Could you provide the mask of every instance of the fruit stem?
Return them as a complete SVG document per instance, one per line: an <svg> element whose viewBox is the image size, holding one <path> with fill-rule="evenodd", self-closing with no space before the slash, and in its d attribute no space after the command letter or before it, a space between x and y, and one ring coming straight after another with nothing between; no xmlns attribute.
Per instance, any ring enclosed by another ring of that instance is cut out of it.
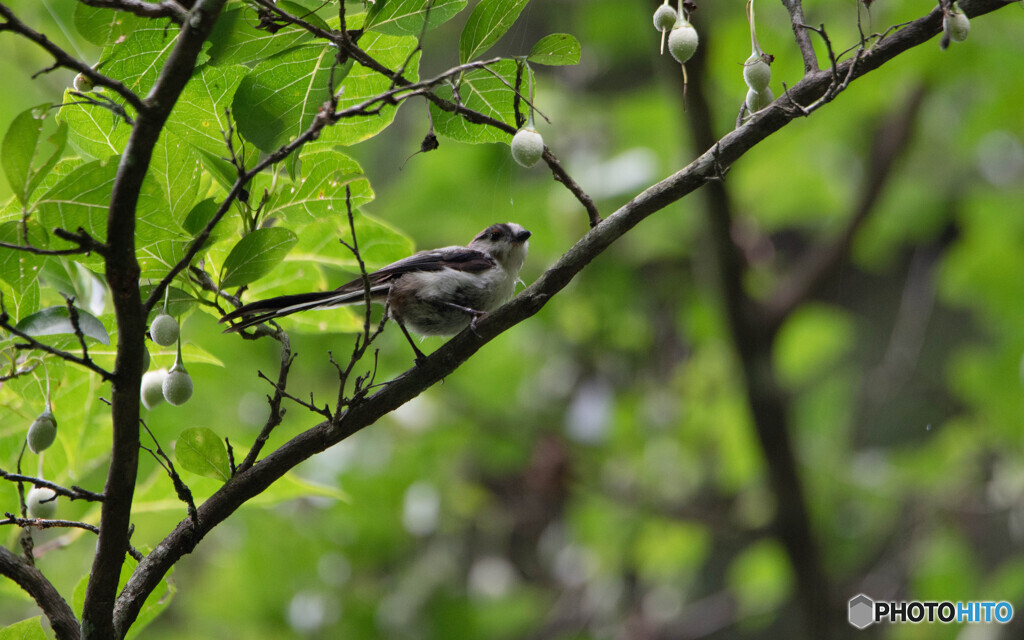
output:
<svg viewBox="0 0 1024 640"><path fill-rule="evenodd" d="M754 4L754 0L748 0L747 2L746 9L747 17L750 28L752 48L752 54L762 58L764 55L756 36Z"/></svg>

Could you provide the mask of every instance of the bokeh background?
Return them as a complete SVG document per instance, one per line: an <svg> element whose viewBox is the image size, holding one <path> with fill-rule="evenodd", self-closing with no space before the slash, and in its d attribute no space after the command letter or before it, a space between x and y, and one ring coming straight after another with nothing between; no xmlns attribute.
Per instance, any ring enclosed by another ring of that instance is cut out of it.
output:
<svg viewBox="0 0 1024 640"><path fill-rule="evenodd" d="M701 191L655 214L596 261L541 313L498 338L442 383L361 433L301 466L296 477L222 525L175 568L173 603L141 636L169 638L806 638L793 562L771 529L776 503L721 293ZM908 140L885 175L840 267L784 323L773 346L771 363L787 407L787 423L820 560L837 604L862 591L878 599L1005 600L1024 608L1024 388L1024 11L1011 7L975 20L968 41L941 52L937 38L856 82L832 104L770 136L733 166L724 183L734 211L732 235L745 261L744 285L754 297L768 296L806 252L841 235L864 197L879 144L904 122ZM751 49L742 2L701 2L696 17L705 63L692 67L685 101L679 65L659 54L651 17L657 1L534 0L496 51L521 55L548 32L572 32L583 45L577 67L538 68L537 104L551 122L537 122L548 145L606 215L647 186L679 169L699 154L691 123L693 99L706 102L714 139L733 129L745 89L740 70ZM386 132L348 151L362 163L377 196L365 210L407 234L417 249L465 242L489 223L513 220L534 231L523 280L529 283L587 230L585 212L542 166L525 171L512 161L505 145L465 145L445 141L432 153L413 155L429 126L424 104L410 102ZM222 335L213 318L193 313L184 324L185 336L222 364L195 364L196 395L185 408L158 407L147 421L166 446L183 427L210 426L244 448L262 425L269 387L255 372L277 370L277 344ZM0 124L34 104L59 100L70 73L29 76L49 63L34 47L0 34ZM291 392L331 399L336 375L325 352L348 353L352 335L295 333ZM800 80L802 65L782 3L758 3L758 40L774 58L772 87L776 94ZM67 595L88 571L92 540L47 530L36 539L53 547L38 563ZM13 0L20 17L91 61L98 53L73 34L70 2ZM856 632L859 638L1021 638L1020 616L1001 626L903 625ZM838 52L857 43L858 2L805 2L809 23L825 24ZM185 514L179 502L145 499L142 486L133 544L150 548ZM468 12L426 36L421 70L426 77L458 63L455 43ZM930 3L887 0L859 13L868 34L920 16ZM401 334L388 330L381 342L379 379L394 376L413 364ZM38 614L34 605L6 581L0 583L0 624ZM292 406L271 445L317 422L304 408ZM0 434L14 442L25 426L4 413ZM96 468L75 482L98 490L105 469ZM199 498L213 490L212 481L185 476ZM147 457L140 477L167 483ZM835 634L853 633L837 607Z"/></svg>

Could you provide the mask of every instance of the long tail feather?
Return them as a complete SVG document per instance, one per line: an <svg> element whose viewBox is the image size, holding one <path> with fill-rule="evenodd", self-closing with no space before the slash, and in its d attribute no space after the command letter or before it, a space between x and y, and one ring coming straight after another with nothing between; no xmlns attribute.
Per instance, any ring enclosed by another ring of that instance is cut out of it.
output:
<svg viewBox="0 0 1024 640"><path fill-rule="evenodd" d="M277 318L286 316L301 311L362 303L364 299L364 290L354 291L329 291L287 295L262 300L244 305L222 317L219 322L224 323L242 319L225 330L225 333L235 332ZM386 294L387 286L371 287L372 300L378 301L382 294Z"/></svg>

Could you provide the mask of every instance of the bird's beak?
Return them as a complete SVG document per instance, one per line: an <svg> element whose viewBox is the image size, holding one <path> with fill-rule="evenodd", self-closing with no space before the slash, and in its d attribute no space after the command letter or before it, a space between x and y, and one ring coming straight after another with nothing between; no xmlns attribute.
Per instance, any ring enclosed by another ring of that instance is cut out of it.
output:
<svg viewBox="0 0 1024 640"><path fill-rule="evenodd" d="M521 243L526 241L532 236L532 232L524 229L516 234L514 237L514 240Z"/></svg>

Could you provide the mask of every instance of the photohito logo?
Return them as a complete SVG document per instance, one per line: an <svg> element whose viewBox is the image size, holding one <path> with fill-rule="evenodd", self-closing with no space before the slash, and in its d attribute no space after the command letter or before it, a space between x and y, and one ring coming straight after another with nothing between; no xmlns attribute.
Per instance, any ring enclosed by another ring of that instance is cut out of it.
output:
<svg viewBox="0 0 1024 640"><path fill-rule="evenodd" d="M1008 623L1013 617L1013 608L1010 603L1003 601L970 601L966 602L934 601L875 601L864 594L858 594L849 600L848 620L851 625L859 629L863 629L875 623L885 622L896 623L935 623Z"/></svg>

